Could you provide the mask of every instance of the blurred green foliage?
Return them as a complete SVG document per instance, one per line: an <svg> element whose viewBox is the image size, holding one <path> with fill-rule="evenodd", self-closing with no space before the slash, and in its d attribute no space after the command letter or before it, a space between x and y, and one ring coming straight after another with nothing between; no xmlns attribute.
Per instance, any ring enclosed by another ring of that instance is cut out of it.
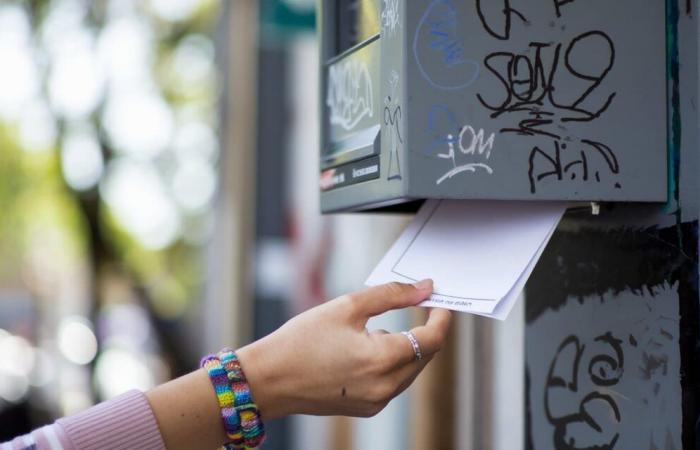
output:
<svg viewBox="0 0 700 450"><path fill-rule="evenodd" d="M0 120L0 283L7 287L26 282L25 266L46 232L60 240L66 260L52 262L61 265L67 260L90 263L96 241L104 244L100 264L115 265L147 294L154 311L166 319L176 319L184 314L191 303L200 297L205 275L202 259L202 240L188 239L188 235L197 234L211 222L211 208L201 211L182 211L183 232L175 242L163 249L153 250L144 247L120 222L103 198L99 185L87 191L74 191L64 180L61 165L61 144L66 126L65 118L55 115L58 132L55 145L43 151L30 152L22 148L16 123ZM214 58L214 39L222 2L214 0L202 0L185 20L169 21L153 13L149 2L136 2L137 8L155 37L153 65L150 70L155 86L175 114L196 116L216 129L220 81L215 65L210 76L192 81L174 75L173 62L178 46L186 40L198 37L209 42ZM34 0L25 2L8 2L26 9L38 54L42 54L40 34L42 25L56 0ZM85 27L97 35L106 24L109 0L77 2L85 7ZM95 125L106 168L118 156L104 131L101 114L105 99L88 119ZM164 155L154 162L166 179L174 170L173 156ZM50 70L41 70L42 83L45 91ZM93 222L99 226L97 230L90 227Z"/></svg>
<svg viewBox="0 0 700 450"><path fill-rule="evenodd" d="M53 237L61 240L63 251L64 262L78 258L84 253L86 246L86 230L76 198L65 186L62 179L58 156L55 150L34 153L26 152L19 146L16 133L12 127L5 124L0 124L0 256L0 282L6 286L16 285L24 276L25 262L38 233L50 231Z"/></svg>

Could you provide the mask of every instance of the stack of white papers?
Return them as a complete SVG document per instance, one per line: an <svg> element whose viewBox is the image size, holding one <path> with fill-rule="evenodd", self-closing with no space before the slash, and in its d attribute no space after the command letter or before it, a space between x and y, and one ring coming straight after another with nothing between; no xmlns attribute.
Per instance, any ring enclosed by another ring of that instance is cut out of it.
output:
<svg viewBox="0 0 700 450"><path fill-rule="evenodd" d="M557 202L441 201L426 201L416 216L369 277L365 284L376 285L392 281L413 282L428 278L434 281L434 294L419 306L446 308L503 320L507 317L566 209L566 204Z"/></svg>

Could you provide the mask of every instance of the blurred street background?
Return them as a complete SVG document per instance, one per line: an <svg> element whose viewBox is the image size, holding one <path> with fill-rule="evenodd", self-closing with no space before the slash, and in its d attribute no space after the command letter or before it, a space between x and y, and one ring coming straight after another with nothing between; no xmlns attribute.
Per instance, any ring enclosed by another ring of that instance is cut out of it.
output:
<svg viewBox="0 0 700 450"><path fill-rule="evenodd" d="M267 334L295 314L338 295L357 289L411 216L365 215L320 216L318 202L318 69L314 0L0 0L0 442L134 388L145 390L197 367L200 356L227 346L236 347ZM406 449L471 448L466 442L489 442L480 448L517 449L523 441L521 421L522 388L521 309L507 328L459 316L451 343L416 384L371 420L295 417L268 424L268 449ZM404 311L377 318L370 328L405 329L423 319L422 311ZM491 434L491 420L513 422L510 436ZM508 350L508 357L497 362L504 372L491 376L487 368Z"/></svg>

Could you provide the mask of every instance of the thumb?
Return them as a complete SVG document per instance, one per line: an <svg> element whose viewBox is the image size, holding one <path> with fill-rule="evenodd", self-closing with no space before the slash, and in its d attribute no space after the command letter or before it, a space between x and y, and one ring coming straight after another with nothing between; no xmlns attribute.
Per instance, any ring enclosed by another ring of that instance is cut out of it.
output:
<svg viewBox="0 0 700 450"><path fill-rule="evenodd" d="M433 289L433 284L432 280L428 279L412 284L408 284L396 282L371 287L350 295L351 300L354 304L356 313L359 319L365 320L390 310L398 309L415 305L429 297Z"/></svg>

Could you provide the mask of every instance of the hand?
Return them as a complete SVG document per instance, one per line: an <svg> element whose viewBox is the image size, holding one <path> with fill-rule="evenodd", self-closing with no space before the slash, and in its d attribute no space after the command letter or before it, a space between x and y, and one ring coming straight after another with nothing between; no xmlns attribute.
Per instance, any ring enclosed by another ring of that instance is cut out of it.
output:
<svg viewBox="0 0 700 450"><path fill-rule="evenodd" d="M251 387L252 394L265 420L292 414L337 415L368 417L377 414L396 396L408 387L443 344L450 324L451 312L441 309L432 309L426 324L413 329L424 358L417 362L410 341L402 334L383 331L368 332L365 327L369 318L390 310L413 306L427 298L432 293L432 281L426 280L415 285L396 283L386 284L343 296L312 309L292 319L272 334L237 351L239 359Z"/></svg>

